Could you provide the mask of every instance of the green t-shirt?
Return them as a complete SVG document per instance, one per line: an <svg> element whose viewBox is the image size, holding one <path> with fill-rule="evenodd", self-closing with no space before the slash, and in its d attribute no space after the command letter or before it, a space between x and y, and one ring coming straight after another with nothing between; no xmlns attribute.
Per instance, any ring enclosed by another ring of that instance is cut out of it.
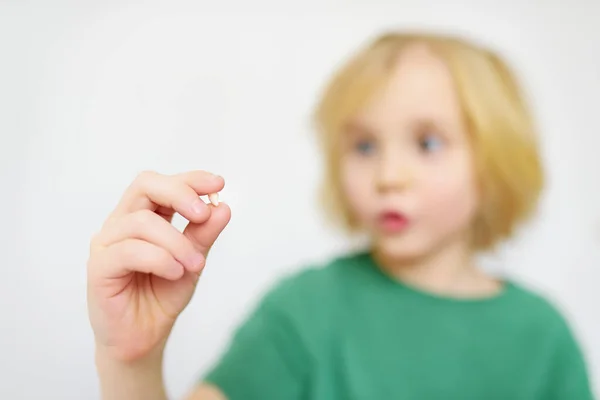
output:
<svg viewBox="0 0 600 400"><path fill-rule="evenodd" d="M541 297L514 283L507 282L501 294L483 299L454 299L430 294L391 279L378 268L367 252L335 259L326 266L304 270L282 281L263 300L247 321L237 331L228 350L204 379L220 388L229 400L293 400L297 399L326 400L340 399L457 400L552 400L587 400L593 398L584 360L577 343L565 320L556 309Z"/></svg>

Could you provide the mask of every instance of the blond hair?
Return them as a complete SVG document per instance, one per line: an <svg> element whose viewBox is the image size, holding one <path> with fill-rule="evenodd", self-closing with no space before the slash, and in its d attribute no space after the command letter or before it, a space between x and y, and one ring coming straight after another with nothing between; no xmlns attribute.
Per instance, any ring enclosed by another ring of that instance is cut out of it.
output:
<svg viewBox="0 0 600 400"><path fill-rule="evenodd" d="M359 230L358 224L350 211L342 190L339 167L340 151L339 141L344 124L387 82L401 52L409 45L424 44L446 63L453 77L462 108L464 120L472 143L478 183L481 195L480 209L473 223L473 246L476 251L488 250L503 240L512 236L517 226L531 215L535 208L543 185L543 173L534 125L515 77L503 59L492 51L457 37L428 34L389 33L381 36L362 49L336 73L326 87L314 114L318 135L325 160L325 173L321 191L327 215L351 232Z"/></svg>

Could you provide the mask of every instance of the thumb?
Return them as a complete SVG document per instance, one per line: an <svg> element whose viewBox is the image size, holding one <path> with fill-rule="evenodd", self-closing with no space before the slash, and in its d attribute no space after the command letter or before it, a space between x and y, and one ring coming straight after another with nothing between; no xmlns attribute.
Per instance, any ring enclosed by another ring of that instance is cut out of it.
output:
<svg viewBox="0 0 600 400"><path fill-rule="evenodd" d="M225 203L221 203L217 206L209 205L211 211L211 215L205 222L197 224L190 222L185 229L183 233L206 258L210 249L220 234L229 222L231 217L231 208Z"/></svg>

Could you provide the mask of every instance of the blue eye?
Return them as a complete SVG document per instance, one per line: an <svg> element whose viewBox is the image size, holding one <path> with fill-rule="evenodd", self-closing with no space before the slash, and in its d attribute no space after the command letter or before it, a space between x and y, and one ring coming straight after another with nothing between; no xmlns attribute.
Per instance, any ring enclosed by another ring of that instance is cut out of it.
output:
<svg viewBox="0 0 600 400"><path fill-rule="evenodd" d="M419 145L421 149L422 150L426 152L434 152L439 150L443 145L442 141L439 137L432 135L425 135L419 139Z"/></svg>
<svg viewBox="0 0 600 400"><path fill-rule="evenodd" d="M355 146L356 150L361 154L364 155L368 155L375 151L375 146L373 142L368 140L363 140L358 142Z"/></svg>

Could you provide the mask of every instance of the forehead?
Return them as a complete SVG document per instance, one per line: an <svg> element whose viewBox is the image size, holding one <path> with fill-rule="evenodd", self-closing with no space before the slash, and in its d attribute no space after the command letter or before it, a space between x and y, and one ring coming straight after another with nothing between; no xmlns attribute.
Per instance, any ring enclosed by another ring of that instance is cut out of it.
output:
<svg viewBox="0 0 600 400"><path fill-rule="evenodd" d="M396 125L414 119L435 119L445 123L457 123L460 119L460 105L451 73L445 62L425 45L415 45L408 46L400 55L394 65L387 83L366 105L358 115L358 119L366 123L379 125L389 123Z"/></svg>

